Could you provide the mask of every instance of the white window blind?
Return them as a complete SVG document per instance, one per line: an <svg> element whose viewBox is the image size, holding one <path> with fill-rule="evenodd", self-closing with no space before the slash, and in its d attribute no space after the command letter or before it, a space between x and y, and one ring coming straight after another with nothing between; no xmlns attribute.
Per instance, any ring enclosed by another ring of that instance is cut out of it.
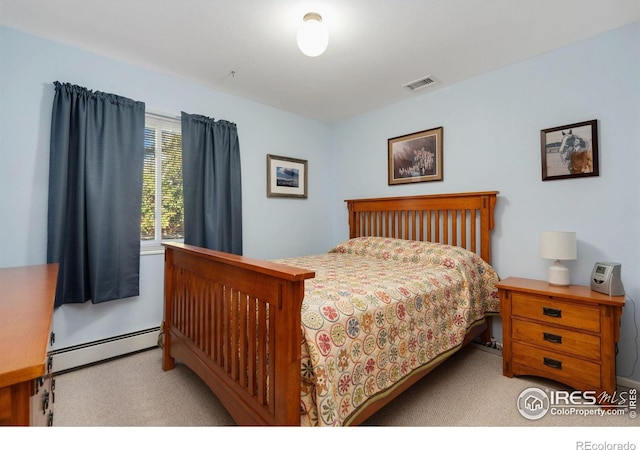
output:
<svg viewBox="0 0 640 450"><path fill-rule="evenodd" d="M183 238L183 207L183 199L181 147L181 123L179 118L171 118L147 113L145 123L145 157L144 162L141 237L142 245L147 248L160 245L162 240L179 240Z"/></svg>

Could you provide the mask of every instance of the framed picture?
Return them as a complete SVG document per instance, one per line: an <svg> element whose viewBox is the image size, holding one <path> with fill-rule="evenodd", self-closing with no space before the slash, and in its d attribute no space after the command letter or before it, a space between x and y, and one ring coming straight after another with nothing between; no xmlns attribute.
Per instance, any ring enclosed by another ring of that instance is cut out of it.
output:
<svg viewBox="0 0 640 450"><path fill-rule="evenodd" d="M274 197L307 198L307 173L308 175L307 161L305 160L267 154L267 197Z"/></svg>
<svg viewBox="0 0 640 450"><path fill-rule="evenodd" d="M541 147L542 181L550 180L594 176L599 176L597 120L582 122L541 130Z"/></svg>
<svg viewBox="0 0 640 450"><path fill-rule="evenodd" d="M439 127L423 131L388 139L388 181L389 185L443 180L443 128Z"/></svg>

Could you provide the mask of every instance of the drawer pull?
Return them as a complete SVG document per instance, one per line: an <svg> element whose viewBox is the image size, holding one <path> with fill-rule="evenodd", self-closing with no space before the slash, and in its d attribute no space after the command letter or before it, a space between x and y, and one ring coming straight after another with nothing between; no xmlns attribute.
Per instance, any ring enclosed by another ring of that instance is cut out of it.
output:
<svg viewBox="0 0 640 450"><path fill-rule="evenodd" d="M547 316L558 318L562 318L562 311L558 309L553 308L543 307L543 314Z"/></svg>
<svg viewBox="0 0 640 450"><path fill-rule="evenodd" d="M35 393L38 394L41 387L44 386L44 377L40 377L35 380Z"/></svg>
<svg viewBox="0 0 640 450"><path fill-rule="evenodd" d="M544 332L543 335L543 339L546 341L556 344L562 344L562 336L550 333Z"/></svg>
<svg viewBox="0 0 640 450"><path fill-rule="evenodd" d="M560 361L550 358L544 357L543 360L544 365L557 369L562 370L562 361Z"/></svg>
<svg viewBox="0 0 640 450"><path fill-rule="evenodd" d="M49 408L49 392L45 390L44 396L43 399L43 403L42 407L43 411L43 415L47 413L46 412Z"/></svg>

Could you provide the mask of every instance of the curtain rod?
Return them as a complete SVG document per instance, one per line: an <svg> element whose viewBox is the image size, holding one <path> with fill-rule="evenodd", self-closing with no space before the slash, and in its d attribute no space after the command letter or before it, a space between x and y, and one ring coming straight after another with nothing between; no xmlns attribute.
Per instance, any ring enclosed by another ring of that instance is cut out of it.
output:
<svg viewBox="0 0 640 450"><path fill-rule="evenodd" d="M180 120L182 116L174 116L164 113L155 112L146 110L146 114L160 118L176 120Z"/></svg>

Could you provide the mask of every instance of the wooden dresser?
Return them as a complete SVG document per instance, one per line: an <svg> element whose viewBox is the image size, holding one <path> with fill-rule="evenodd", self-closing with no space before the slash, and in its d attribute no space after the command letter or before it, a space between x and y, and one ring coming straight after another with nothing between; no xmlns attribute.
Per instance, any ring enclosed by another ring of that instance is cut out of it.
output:
<svg viewBox="0 0 640 450"><path fill-rule="evenodd" d="M51 425L53 418L53 396L54 382L51 375L51 362L46 355L52 339L51 327L58 272L58 264L41 265L0 269L0 425Z"/></svg>
<svg viewBox="0 0 640 450"><path fill-rule="evenodd" d="M592 390L613 395L616 389L616 344L619 340L621 315L625 300L624 296L609 296L592 291L588 286L571 285L564 287L554 286L545 281L510 277L497 284L501 301L501 316L503 324L503 374L508 377L520 375L532 375L552 379L582 391Z"/></svg>

